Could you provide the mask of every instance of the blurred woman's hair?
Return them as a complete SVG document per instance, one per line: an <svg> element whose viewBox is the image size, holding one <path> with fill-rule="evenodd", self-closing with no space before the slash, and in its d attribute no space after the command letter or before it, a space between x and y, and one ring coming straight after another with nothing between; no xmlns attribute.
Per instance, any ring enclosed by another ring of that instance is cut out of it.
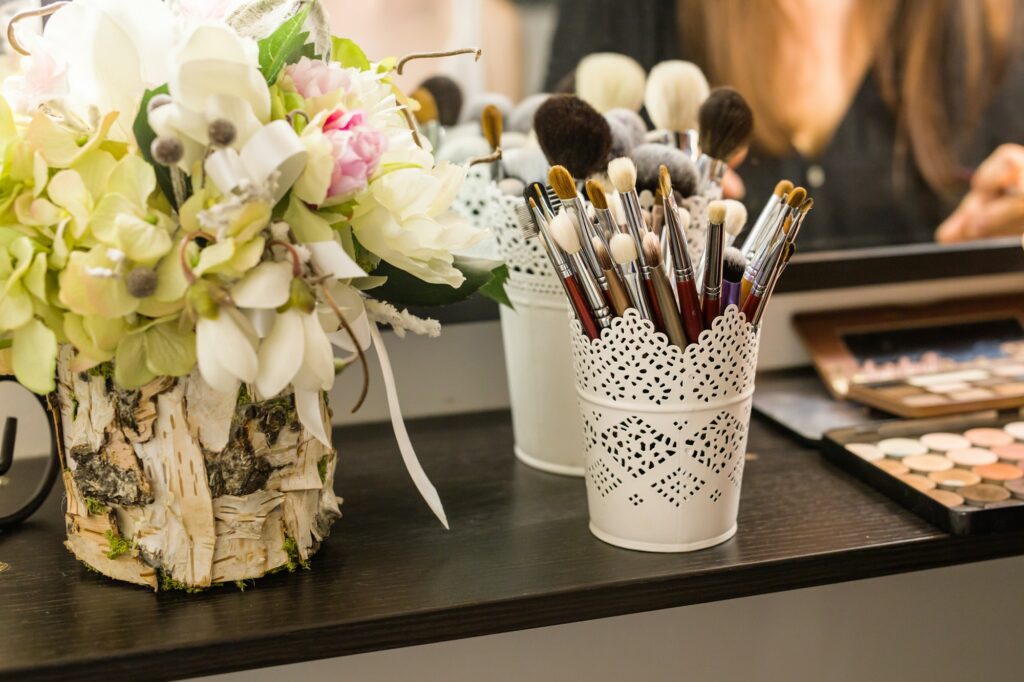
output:
<svg viewBox="0 0 1024 682"><path fill-rule="evenodd" d="M859 0L852 16L876 47L874 67L883 98L895 114L897 125L896 168L904 167L908 153L924 180L940 195L955 192L964 180L955 149L971 134L997 89L1010 61L1019 0ZM782 155L790 152L790 135L780 120L777 102L784 99L784 83L778 82L778 70L764 69L763 64L771 63L779 47L777 27L791 20L775 2L752 3L747 0L677 0L678 23L685 55L706 66L711 83L732 85L746 96L755 113L757 145L769 153Z"/></svg>

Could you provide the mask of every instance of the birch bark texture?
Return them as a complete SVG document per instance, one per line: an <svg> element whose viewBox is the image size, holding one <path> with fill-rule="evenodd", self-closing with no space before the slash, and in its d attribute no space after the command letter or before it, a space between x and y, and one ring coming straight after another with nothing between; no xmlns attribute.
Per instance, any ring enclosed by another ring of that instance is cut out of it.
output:
<svg viewBox="0 0 1024 682"><path fill-rule="evenodd" d="M237 395L222 394L209 387L196 372L185 378L158 378L134 392L122 390L103 371L71 372L72 348L64 347L57 362L64 486L67 494L67 548L87 566L111 578L159 589L175 588L195 590L222 583L238 583L308 562L341 514L340 499L332 492L337 453L301 427L291 394L255 403L244 385ZM330 412L322 397L321 415L330 434Z"/></svg>

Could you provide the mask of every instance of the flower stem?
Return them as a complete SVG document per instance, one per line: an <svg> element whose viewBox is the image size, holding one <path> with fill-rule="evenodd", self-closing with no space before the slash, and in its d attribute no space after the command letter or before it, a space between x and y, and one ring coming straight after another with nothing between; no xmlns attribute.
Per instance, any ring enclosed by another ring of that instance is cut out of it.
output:
<svg viewBox="0 0 1024 682"><path fill-rule="evenodd" d="M294 278L299 278L302 274L302 261L296 248L291 244L285 241L276 239L270 241L267 245L271 247L278 246L286 249L289 251L292 261L292 273Z"/></svg>
<svg viewBox="0 0 1024 682"><path fill-rule="evenodd" d="M17 23L28 18L49 16L55 13L64 6L71 4L71 1L61 1L45 6L20 12L13 16L9 21L7 29L7 38L9 43L14 50L19 53L26 56L30 55L29 51L18 41L15 30Z"/></svg>
<svg viewBox="0 0 1024 682"><path fill-rule="evenodd" d="M180 265L189 284L195 284L198 279L191 268L187 261L186 254L188 246L191 242L198 238L204 238L212 241L215 238L211 234L201 231L197 231L187 236L182 242L179 252L179 259Z"/></svg>
<svg viewBox="0 0 1024 682"><path fill-rule="evenodd" d="M340 323L352 341L355 348L361 364L363 377L363 382L361 391L357 401L351 411L353 414L359 410L365 401L368 392L369 384L369 372L368 363L361 345L336 302L325 285L321 283L320 287L326 301L338 318Z"/></svg>
<svg viewBox="0 0 1024 682"><path fill-rule="evenodd" d="M482 55L482 49L478 47L475 48L465 48L448 51L429 52L409 54L401 59L397 64L395 70L398 75L402 75L405 64L413 60L442 58L466 54L474 54L474 61L479 61Z"/></svg>

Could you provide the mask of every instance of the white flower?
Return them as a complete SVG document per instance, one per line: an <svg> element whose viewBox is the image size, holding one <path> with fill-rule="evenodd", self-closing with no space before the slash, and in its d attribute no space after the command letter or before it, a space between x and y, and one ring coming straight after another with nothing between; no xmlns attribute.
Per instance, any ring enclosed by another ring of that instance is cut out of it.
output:
<svg viewBox="0 0 1024 682"><path fill-rule="evenodd" d="M85 111L93 107L104 113L114 111L120 114L114 129L115 135L124 140L130 139L134 117L145 90L155 88L169 81L171 62L169 56L179 37L180 21L161 0L76 0L55 13L47 23L44 31L45 45L39 55L33 49L33 59L51 60L56 70L66 68L72 106Z"/></svg>
<svg viewBox="0 0 1024 682"><path fill-rule="evenodd" d="M424 281L458 287L464 282L464 275L453 266L453 252L476 244L486 236L486 231L476 229L449 209L464 177L464 168L443 162L433 169L405 168L388 173L370 183L369 192L360 196L352 222L353 229L361 244L390 264L411 274Z"/></svg>
<svg viewBox="0 0 1024 682"><path fill-rule="evenodd" d="M69 92L66 63L58 62L54 54L54 50L42 36L34 33L19 34L19 39L29 51L30 55L21 59L21 74L7 77L3 86L3 96L17 113L28 114L34 111L41 105L49 102L62 100Z"/></svg>
<svg viewBox="0 0 1024 682"><path fill-rule="evenodd" d="M216 390L226 393L236 393L240 382L251 383L257 379L258 361L253 331L245 318L235 308L221 307L216 318L200 317L196 325L196 347L199 371L208 385Z"/></svg>
<svg viewBox="0 0 1024 682"><path fill-rule="evenodd" d="M184 144L186 152L180 167L191 172L193 164L204 156L209 140L210 124L219 119L229 121L235 128L234 140L230 146L240 151L251 137L268 122L270 115L270 96L267 84L259 69L257 44L251 39L242 37L226 26L202 25L192 30L171 57L173 68L168 79L169 91L173 101L157 108L149 115L150 124L158 134L178 137Z"/></svg>

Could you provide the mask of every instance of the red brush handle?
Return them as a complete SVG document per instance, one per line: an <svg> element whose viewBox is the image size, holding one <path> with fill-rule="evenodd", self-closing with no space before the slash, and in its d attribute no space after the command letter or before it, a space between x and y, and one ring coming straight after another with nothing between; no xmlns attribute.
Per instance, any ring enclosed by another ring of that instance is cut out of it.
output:
<svg viewBox="0 0 1024 682"><path fill-rule="evenodd" d="M751 322L753 317L760 305L762 297L752 291L745 300L741 309L741 311L745 316L747 322Z"/></svg>
<svg viewBox="0 0 1024 682"><path fill-rule="evenodd" d="M599 338L600 332L591 310L587 303L580 285L573 275L563 278L569 295L570 302L580 321L584 331L591 340Z"/></svg>
<svg viewBox="0 0 1024 682"><path fill-rule="evenodd" d="M711 329L714 321L721 313L721 306L722 302L720 297L710 298L706 296L703 305L703 318L705 329Z"/></svg>
<svg viewBox="0 0 1024 682"><path fill-rule="evenodd" d="M695 283L693 279L687 280L677 280L677 289L679 300L681 304L681 314L686 335L689 343L698 343L700 334L704 329L701 306Z"/></svg>
<svg viewBox="0 0 1024 682"><path fill-rule="evenodd" d="M658 331L665 331L662 312L658 303L658 299L655 290L653 279L644 279L643 281L648 303L651 311L652 321Z"/></svg>

